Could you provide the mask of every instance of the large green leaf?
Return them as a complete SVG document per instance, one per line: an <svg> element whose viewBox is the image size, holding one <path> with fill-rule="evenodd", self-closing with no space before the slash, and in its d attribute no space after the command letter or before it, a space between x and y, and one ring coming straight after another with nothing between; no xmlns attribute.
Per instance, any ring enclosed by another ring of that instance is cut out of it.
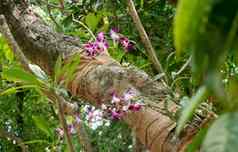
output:
<svg viewBox="0 0 238 152"><path fill-rule="evenodd" d="M206 135L208 128L201 128L194 138L193 139L192 143L188 145L185 152L196 152L196 150L198 150L202 143Z"/></svg>
<svg viewBox="0 0 238 152"><path fill-rule="evenodd" d="M74 77L75 75L75 73L80 62L80 55L78 54L76 54L71 57L71 58L66 61L65 65L63 65L62 60L63 59L59 58L58 59L55 66L55 84L60 78L60 77L64 76L64 82L66 86Z"/></svg>
<svg viewBox="0 0 238 152"><path fill-rule="evenodd" d="M86 23L89 28L93 31L95 31L96 28L99 23L100 19L101 21L101 16L97 15L94 14L94 13L90 13L86 16L85 21Z"/></svg>
<svg viewBox="0 0 238 152"><path fill-rule="evenodd" d="M46 119L40 116L32 116L32 120L33 119L36 126L43 132L48 136L51 137L53 137L52 131L49 125L49 124Z"/></svg>
<svg viewBox="0 0 238 152"><path fill-rule="evenodd" d="M29 67L34 74L40 79L46 81L48 80L48 77L46 73L37 65L33 64L29 64Z"/></svg>
<svg viewBox="0 0 238 152"><path fill-rule="evenodd" d="M238 150L238 124L237 126L238 118L238 113L228 113L219 117L213 124L210 128L209 130L202 146L202 152L237 152Z"/></svg>
<svg viewBox="0 0 238 152"><path fill-rule="evenodd" d="M41 84L41 82L33 75L23 70L22 68L18 67L13 67L9 68L4 68L3 71L2 75L3 77L4 78L10 81L19 82L25 83L26 84L37 85L37 86Z"/></svg>
<svg viewBox="0 0 238 152"><path fill-rule="evenodd" d="M199 32L204 31L204 27L206 23L208 20L208 13L209 13L211 9L211 5L213 0L192 0L194 1L188 0L180 0L178 4L178 5L176 13L174 30L175 44L177 54L179 54L183 51L189 48L195 40Z"/></svg>
<svg viewBox="0 0 238 152"><path fill-rule="evenodd" d="M209 69L213 69L217 70L221 63L224 61L226 53L230 48L228 44L234 41L235 35L231 33L236 33L237 29L235 26L234 22L237 22L236 18L238 10L238 0L232 0L228 1L224 0L192 0L194 1L186 0L180 0L178 5L177 14L176 12L174 31L175 41L175 45L178 56L184 51L188 50L192 51L193 60L192 62L192 66L194 74L198 79Z"/></svg>
<svg viewBox="0 0 238 152"><path fill-rule="evenodd" d="M0 91L0 96L14 94L20 91L22 91L22 89L33 88L37 88L37 86L33 85L25 85L17 87L12 87L1 92Z"/></svg>

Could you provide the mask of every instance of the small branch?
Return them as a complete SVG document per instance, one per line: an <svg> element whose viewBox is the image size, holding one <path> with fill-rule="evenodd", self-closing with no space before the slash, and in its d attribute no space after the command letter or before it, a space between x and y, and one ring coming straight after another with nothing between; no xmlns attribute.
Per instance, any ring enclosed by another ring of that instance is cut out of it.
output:
<svg viewBox="0 0 238 152"><path fill-rule="evenodd" d="M93 33L87 26L88 25L86 25L82 22L78 20L73 16L75 15L72 15L72 17L73 21L79 24L85 28L94 39L95 41L96 39L96 37Z"/></svg>
<svg viewBox="0 0 238 152"><path fill-rule="evenodd" d="M20 148L21 146L22 152L28 152L29 150L28 151L28 146L24 144L23 140L21 138L17 137L12 133L5 131L1 129L0 130L0 138L4 138L8 139L8 138L13 141L17 141L15 142L17 143Z"/></svg>
<svg viewBox="0 0 238 152"><path fill-rule="evenodd" d="M63 107L62 103L64 102L64 98L59 96L56 94L54 94L56 98L57 105L59 110L58 113L60 122L63 128L65 135L68 147L70 152L75 152L72 141L72 138L68 130L67 124L65 119Z"/></svg>
<svg viewBox="0 0 238 152"><path fill-rule="evenodd" d="M133 0L127 0L129 11L130 16L131 16L136 27L138 31L143 44L144 44L146 50L149 56L149 58L152 62L157 71L161 73L165 73L164 78L167 83L168 81L168 79L159 60L158 59L156 53L148 36L145 30L137 12L134 4Z"/></svg>
<svg viewBox="0 0 238 152"><path fill-rule="evenodd" d="M76 126L79 143L83 146L83 149L87 152L93 152L93 149L89 139L88 134L87 134L85 129L82 124L83 123L77 123Z"/></svg>
<svg viewBox="0 0 238 152"><path fill-rule="evenodd" d="M27 59L22 52L20 48L14 38L12 34L11 33L10 29L4 16L2 15L0 15L0 31L3 35L3 37L8 41L6 42L10 45L9 46L13 51L18 61L20 61L21 64L25 70L30 71L31 71L28 65L29 65L29 63Z"/></svg>
<svg viewBox="0 0 238 152"><path fill-rule="evenodd" d="M49 4L49 1L47 0L46 3L47 7L46 5L47 9L47 10L49 14L50 19L51 19L56 26L58 28L62 30L62 28L55 19L52 14L51 7ZM60 8L61 10L61 7Z"/></svg>
<svg viewBox="0 0 238 152"><path fill-rule="evenodd" d="M65 7L64 6L64 0L59 0L61 9L62 13L63 12Z"/></svg>
<svg viewBox="0 0 238 152"><path fill-rule="evenodd" d="M190 56L188 60L186 62L181 68L180 70L173 74L173 78L174 78L178 75L179 75L184 71L191 61L192 57Z"/></svg>

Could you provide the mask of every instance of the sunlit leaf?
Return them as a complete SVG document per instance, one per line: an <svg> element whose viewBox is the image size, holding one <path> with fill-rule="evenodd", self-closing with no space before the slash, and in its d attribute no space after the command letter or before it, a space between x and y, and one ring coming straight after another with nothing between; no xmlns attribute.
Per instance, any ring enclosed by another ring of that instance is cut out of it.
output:
<svg viewBox="0 0 238 152"><path fill-rule="evenodd" d="M32 116L32 120L33 119L36 126L48 136L51 137L53 137L51 129L49 125L48 120L47 120L44 118L40 116Z"/></svg>
<svg viewBox="0 0 238 152"><path fill-rule="evenodd" d="M47 81L45 80L48 80L48 77L44 71L37 65L33 64L29 64L29 67L32 71L39 79Z"/></svg>
<svg viewBox="0 0 238 152"><path fill-rule="evenodd" d="M88 27L93 31L95 31L96 28L99 23L99 22L101 18L93 13L89 13L85 18L85 21Z"/></svg>
<svg viewBox="0 0 238 152"><path fill-rule="evenodd" d="M225 0L192 0L194 1L186 0L180 0L179 2L175 19L174 33L175 41L175 45L178 57L183 52L188 51L186 50L192 51L193 60L192 61L192 70L194 74L195 78L199 80L204 75L207 70L218 70L219 66L224 62L226 56L226 52L231 48L232 43L235 38L235 34L237 30L237 28L233 22L237 22L236 17L238 13L238 0L230 0L229 2Z"/></svg>
<svg viewBox="0 0 238 152"><path fill-rule="evenodd" d="M238 113L226 113L218 118L212 125L208 131L207 135L202 146L202 152L237 152L238 148L238 124L237 126L238 118Z"/></svg>
<svg viewBox="0 0 238 152"><path fill-rule="evenodd" d="M18 67L12 67L8 69L6 68L3 69L3 73L2 74L3 78L8 79L6 80L17 82L21 82L26 84L39 85L41 84L39 80L33 75L23 70L22 68Z"/></svg>
<svg viewBox="0 0 238 152"><path fill-rule="evenodd" d="M192 143L188 145L185 152L196 152L196 149L197 151L200 147L207 133L208 128L201 128L194 138L193 139Z"/></svg>
<svg viewBox="0 0 238 152"><path fill-rule="evenodd" d="M19 90L23 91L20 89L33 88L37 88L37 86L33 85L24 85L22 86L16 87L12 87L4 91L0 92L0 96L14 94L18 92L19 92Z"/></svg>
<svg viewBox="0 0 238 152"><path fill-rule="evenodd" d="M42 144L43 143L50 144L50 142L45 140L32 140L30 141L26 141L23 143L28 145L31 144L40 144L38 143Z"/></svg>
<svg viewBox="0 0 238 152"><path fill-rule="evenodd" d="M57 82L60 76L61 72L59 72L63 69L61 69L63 65L62 64L62 58L60 55L57 59L57 60L54 67L54 81L56 81Z"/></svg>
<svg viewBox="0 0 238 152"><path fill-rule="evenodd" d="M79 66L80 60L80 55L77 55L73 56L71 61L70 62L69 64L68 62L67 68L65 74L65 80L66 86L75 76L75 72L78 66Z"/></svg>
<svg viewBox="0 0 238 152"><path fill-rule="evenodd" d="M190 47L194 43L197 36L199 32L203 32L205 27L204 28L205 25L208 21L208 15L211 9L211 5L213 0L192 0L194 1L188 0L181 0L178 2L178 6L176 12L175 22L174 31L175 45L178 56L179 55L184 51Z"/></svg>

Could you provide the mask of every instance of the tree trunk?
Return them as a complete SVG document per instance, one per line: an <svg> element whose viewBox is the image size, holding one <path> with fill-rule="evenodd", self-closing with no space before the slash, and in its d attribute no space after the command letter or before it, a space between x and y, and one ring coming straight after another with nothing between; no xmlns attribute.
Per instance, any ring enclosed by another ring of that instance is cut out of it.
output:
<svg viewBox="0 0 238 152"><path fill-rule="evenodd" d="M66 61L73 53L81 53L81 58L79 66L78 66L75 79L67 86L68 90L74 95L81 98L93 105L99 107L103 103L108 103L111 99L111 94L114 90L121 95L126 89L132 89L136 90L138 97L146 101L146 102L155 103L159 107L164 108L164 100L169 91L159 82L153 82L147 74L134 67L123 67L108 55L108 53L101 54L93 59L87 57L82 50L79 39L59 33L55 32L45 23L28 7L24 5L16 6L14 0L0 0L0 13L4 14L15 38L17 42L27 57L32 63L37 64L43 68L48 74L52 75L55 62L58 56L61 54ZM183 151L185 146L191 141L191 137L195 134L197 128L186 128L182 136L180 137L175 136L174 129L176 125L176 122L165 115L149 107L144 107L141 111L128 113L123 119L135 132L138 139L152 152L168 152ZM172 112L176 112L178 106L174 103L169 104L169 110Z"/></svg>

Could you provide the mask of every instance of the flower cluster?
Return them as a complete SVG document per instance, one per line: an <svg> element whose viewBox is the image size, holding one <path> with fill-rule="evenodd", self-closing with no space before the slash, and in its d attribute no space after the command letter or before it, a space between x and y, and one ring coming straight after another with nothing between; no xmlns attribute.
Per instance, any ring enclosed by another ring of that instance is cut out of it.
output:
<svg viewBox="0 0 238 152"><path fill-rule="evenodd" d="M118 120L122 118L127 112L132 111L130 112L135 112L141 110L143 104L139 103L134 103L133 104L132 99L136 97L136 92L134 90L130 89L126 91L122 96L118 96L115 92L112 94L112 97L111 104L106 106L104 103L101 107L102 109L105 113L108 116L113 120Z"/></svg>
<svg viewBox="0 0 238 152"><path fill-rule="evenodd" d="M103 104L101 105L101 109L96 109L95 107L87 105L83 107L82 112L84 112L86 121L88 126L92 129L94 130L103 125L108 126L110 126L110 121L108 120L120 120L126 113L131 112L136 112L141 110L144 104L137 102L135 102L137 94L135 90L131 89L129 89L126 91L120 96L115 92L112 93L112 96L111 103L107 105ZM81 122L79 115L75 115L74 120L73 122L68 123L68 132L72 134L76 134L76 125ZM56 131L59 136L59 137L63 138L64 134L64 132L62 128L57 128Z"/></svg>
<svg viewBox="0 0 238 152"><path fill-rule="evenodd" d="M94 130L98 128L98 127L103 125L104 121L103 116L103 112L99 109L95 109L95 107L87 107L86 114L86 119L88 122L89 127L93 129Z"/></svg>
<svg viewBox="0 0 238 152"><path fill-rule="evenodd" d="M111 103L107 105L103 104L101 105L101 109L96 109L95 107L87 105L83 108L83 112L84 112L86 117L85 117L90 128L91 128L94 130L103 125L108 126L110 125L110 121L108 120L120 120L126 113L131 112L136 112L142 109L143 104L138 102L135 102L137 94L135 90L131 89L129 89L123 93L124 94L120 96L115 92L113 92L112 95Z"/></svg>
<svg viewBox="0 0 238 152"><path fill-rule="evenodd" d="M86 51L87 56L93 57L107 50L109 46L108 42L107 41L103 32L99 32L97 36L95 41L93 42L89 42L83 45L85 46L83 46L85 53ZM126 52L131 51L135 49L134 47L134 43L132 42L126 37L119 33L119 30L116 28L112 28L109 33L114 43L118 43L123 47Z"/></svg>
<svg viewBox="0 0 238 152"><path fill-rule="evenodd" d="M119 29L115 28L112 28L110 31L110 36L114 42L116 42L120 44L121 44L121 45L124 49L126 52L131 51L135 49L134 43L132 42L126 37L119 33Z"/></svg>
<svg viewBox="0 0 238 152"><path fill-rule="evenodd" d="M106 40L103 32L100 32L97 36L96 40L95 42L91 42L87 43L84 45L84 49L86 53L88 56L92 56L92 57L97 55L107 50L109 46L107 40Z"/></svg>

